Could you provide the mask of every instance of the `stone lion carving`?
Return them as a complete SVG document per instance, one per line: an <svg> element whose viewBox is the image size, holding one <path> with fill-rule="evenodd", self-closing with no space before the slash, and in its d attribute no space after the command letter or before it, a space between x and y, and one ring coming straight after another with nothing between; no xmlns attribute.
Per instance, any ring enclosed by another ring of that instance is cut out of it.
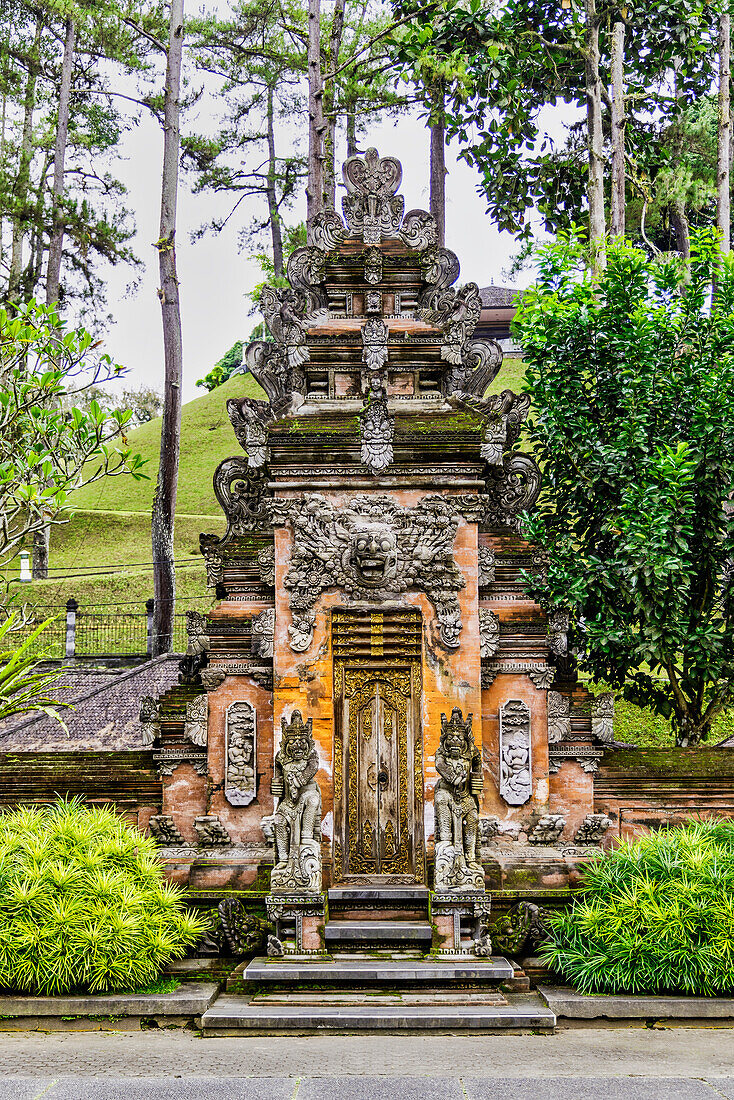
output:
<svg viewBox="0 0 734 1100"><path fill-rule="evenodd" d="M435 824L435 887L436 891L484 890L484 873L478 858L478 799L482 789L482 770L481 755L474 742L471 713L464 722L462 711L455 707L449 721L443 713L440 744L434 760L439 777L434 792Z"/></svg>
<svg viewBox="0 0 734 1100"><path fill-rule="evenodd" d="M322 590L338 588L355 601L394 598L411 589L424 591L436 609L441 641L448 648L458 648L462 622L457 594L466 583L453 557L453 547L461 513L447 498L428 496L413 508L405 508L387 496L357 496L342 508L318 494L310 494L296 501L274 500L269 505L273 523L291 522L293 529L293 547L290 565L284 579L294 623L299 622L295 636L291 632L291 647L302 653L311 642L313 623L309 616Z"/></svg>
<svg viewBox="0 0 734 1100"><path fill-rule="evenodd" d="M283 716L281 745L276 756L271 792L278 801L272 822L275 839L277 861L271 874L271 893L321 893L321 794L315 779L319 766L318 757L312 735L312 718L305 723L299 710L294 710L290 724Z"/></svg>

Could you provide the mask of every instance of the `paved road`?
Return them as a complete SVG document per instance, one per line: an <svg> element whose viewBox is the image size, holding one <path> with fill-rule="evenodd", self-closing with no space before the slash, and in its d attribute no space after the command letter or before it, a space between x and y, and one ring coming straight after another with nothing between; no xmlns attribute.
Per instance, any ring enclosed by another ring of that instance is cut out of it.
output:
<svg viewBox="0 0 734 1100"><path fill-rule="evenodd" d="M608 1028L558 1031L555 1035L352 1036L200 1038L192 1033L171 1031L49 1034L35 1033L0 1034L0 1100L588 1100L734 1100L734 1030L710 1028L644 1029Z"/></svg>

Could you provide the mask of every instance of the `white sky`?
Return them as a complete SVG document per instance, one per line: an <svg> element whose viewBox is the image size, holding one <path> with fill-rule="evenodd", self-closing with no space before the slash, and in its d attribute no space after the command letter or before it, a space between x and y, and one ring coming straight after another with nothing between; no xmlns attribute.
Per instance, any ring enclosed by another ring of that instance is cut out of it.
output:
<svg viewBox="0 0 734 1100"><path fill-rule="evenodd" d="M238 229L249 221L254 211L244 204L219 236L208 235L191 244L190 233L228 204L212 194L191 195L183 176L179 196L177 251L183 329L185 402L205 391L194 385L237 339L247 338L257 319L247 315L250 303L244 297L259 278L257 267L238 251ZM110 269L108 281L108 301L115 323L108 332L104 348L129 370L124 383L162 388L163 363L157 256L151 244L158 238L162 136L156 122L142 117L139 125L126 136L126 160L117 169L129 192L126 203L136 213L137 235L132 247L146 264L138 290L128 293L129 269ZM456 252L461 263L460 282L477 281L480 286L502 282L501 273L517 249L510 235L498 232L485 213L485 203L476 191L478 175L474 169L455 159L453 145L447 149L447 246ZM407 117L375 125L361 147L374 144L381 154L398 156L404 166L401 189L407 209L428 207L428 134L419 119ZM305 216L305 195L287 216L293 224Z"/></svg>

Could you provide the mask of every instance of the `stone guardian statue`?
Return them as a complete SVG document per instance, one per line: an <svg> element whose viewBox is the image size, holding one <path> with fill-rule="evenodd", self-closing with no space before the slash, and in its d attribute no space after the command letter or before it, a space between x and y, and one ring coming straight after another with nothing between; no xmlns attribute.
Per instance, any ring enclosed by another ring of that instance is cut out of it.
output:
<svg viewBox="0 0 734 1100"><path fill-rule="evenodd" d="M321 865L321 793L315 778L319 768L319 761L312 734L312 718L304 722L300 711L294 710L290 723L282 717L282 737L279 750L276 755L271 791L277 801L272 823L275 836L276 862L271 875L271 893L320 893L322 888Z"/></svg>
<svg viewBox="0 0 734 1100"><path fill-rule="evenodd" d="M478 801L483 785L481 755L474 742L471 713L464 722L462 710L454 707L450 721L442 713L440 744L435 756L435 765L439 776L434 793L435 827L435 891L484 891L484 872L478 857L478 832L479 810Z"/></svg>

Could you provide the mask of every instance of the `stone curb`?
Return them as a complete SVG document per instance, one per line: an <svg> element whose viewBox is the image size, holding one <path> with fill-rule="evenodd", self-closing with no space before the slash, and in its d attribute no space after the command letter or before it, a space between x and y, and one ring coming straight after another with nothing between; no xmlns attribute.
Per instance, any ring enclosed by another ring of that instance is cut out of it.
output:
<svg viewBox="0 0 734 1100"><path fill-rule="evenodd" d="M734 998L681 996L582 994L569 987L538 984L537 991L559 1019L596 1019L602 1017L609 1019L734 1019Z"/></svg>
<svg viewBox="0 0 734 1100"><path fill-rule="evenodd" d="M175 991L165 994L121 994L78 996L28 996L16 995L0 996L0 1018L35 1017L96 1017L201 1016L215 1000L219 987L215 982L184 982Z"/></svg>

